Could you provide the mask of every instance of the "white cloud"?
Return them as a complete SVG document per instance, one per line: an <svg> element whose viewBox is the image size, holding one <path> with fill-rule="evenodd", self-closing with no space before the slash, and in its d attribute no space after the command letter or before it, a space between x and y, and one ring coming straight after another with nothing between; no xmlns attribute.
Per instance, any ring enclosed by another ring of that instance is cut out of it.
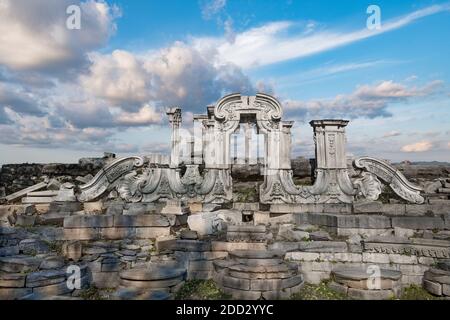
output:
<svg viewBox="0 0 450 320"><path fill-rule="evenodd" d="M114 19L118 10L102 0L89 0L82 2L78 0L2 0L0 8L0 63L13 69L54 69L64 64L65 66L78 63L84 60L85 53L103 46L115 29ZM75 4L80 5L82 22L80 30L70 30L66 28L66 7Z"/></svg>
<svg viewBox="0 0 450 320"><path fill-rule="evenodd" d="M442 81L434 81L420 88L414 87L408 88L402 84L391 81L384 81L374 85L366 85L358 87L353 93L345 95L345 94L338 95L331 99L322 99L306 101L290 100L286 100L283 102L286 111L301 117L332 117L334 118L341 117L353 119L358 118L365 118L386 117L391 115L386 109L391 102L407 101L413 98L426 96L432 94L442 85Z"/></svg>
<svg viewBox="0 0 450 320"><path fill-rule="evenodd" d="M218 13L226 6L227 0L203 0L202 7L202 12L203 18L207 19L211 19L212 17Z"/></svg>
<svg viewBox="0 0 450 320"><path fill-rule="evenodd" d="M421 18L442 12L450 10L450 5L447 4L443 5L434 5L411 13L407 15L384 22L381 29L377 30L370 30L366 28L354 31L347 32L337 31L320 31L314 32L307 28L304 32L300 32L296 34L290 34L289 31L297 24L287 21L283 21L275 22L251 29L235 35L235 42L230 42L223 38L199 38L195 40L196 46L203 47L216 47L223 61L231 62L243 68L249 68L271 64L296 58L304 57L356 42L365 39L403 27Z"/></svg>
<svg viewBox="0 0 450 320"><path fill-rule="evenodd" d="M126 51L115 51L111 54L97 54L92 56L92 64L88 74L81 77L81 84L89 92L98 98L103 99L124 109L135 112L143 104L151 101L155 104L162 106L177 105L188 109L203 110L206 105L217 100L221 96L226 93L239 92L252 92L254 89L248 77L237 67L229 63L220 65L214 63L215 57L213 52L201 52L181 42L176 42L171 46L150 54L138 56Z"/></svg>
<svg viewBox="0 0 450 320"><path fill-rule="evenodd" d="M118 115L116 119L116 123L127 126L133 126L140 125L138 126L153 124L161 123L163 116L161 112L157 112L154 107L148 105L144 105L138 112L134 113L123 112Z"/></svg>
<svg viewBox="0 0 450 320"><path fill-rule="evenodd" d="M419 142L403 146L401 149L401 151L409 153L412 152L425 152L430 150L433 148L433 144L429 141L423 141Z"/></svg>
<svg viewBox="0 0 450 320"><path fill-rule="evenodd" d="M396 130L388 132L383 135L383 138L393 137L400 136L402 133L398 131L394 131Z"/></svg>

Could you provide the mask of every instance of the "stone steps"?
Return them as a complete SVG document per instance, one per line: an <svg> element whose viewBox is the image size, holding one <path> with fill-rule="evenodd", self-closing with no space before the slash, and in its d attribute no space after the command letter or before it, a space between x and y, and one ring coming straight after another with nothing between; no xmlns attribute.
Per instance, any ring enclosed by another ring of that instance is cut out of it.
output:
<svg viewBox="0 0 450 320"><path fill-rule="evenodd" d="M126 270L119 273L119 289L115 294L116 299L134 299L157 300L165 300L171 298L173 294L177 292L184 283L186 276L186 269L181 268L173 265L154 263L147 267L142 267Z"/></svg>
<svg viewBox="0 0 450 320"><path fill-rule="evenodd" d="M298 273L298 266L283 261L284 252L276 250L237 250L229 253L228 260L218 260L213 262L216 272L213 278L220 288L226 293L232 295L234 299L254 300L261 299L288 299L291 295L299 290L303 285L303 276Z"/></svg>
<svg viewBox="0 0 450 320"><path fill-rule="evenodd" d="M340 268L332 271L331 276L333 281L329 285L330 288L346 295L353 299L362 300L384 300L398 297L401 293L401 280L402 274L400 271L381 269L375 265L372 269L370 266L367 268Z"/></svg>

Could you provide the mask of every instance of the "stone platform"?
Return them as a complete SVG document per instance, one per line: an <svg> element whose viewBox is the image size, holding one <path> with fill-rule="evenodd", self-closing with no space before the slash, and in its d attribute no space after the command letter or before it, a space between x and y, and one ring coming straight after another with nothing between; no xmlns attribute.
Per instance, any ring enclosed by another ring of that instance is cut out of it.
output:
<svg viewBox="0 0 450 320"><path fill-rule="evenodd" d="M329 287L354 299L361 300L384 300L398 297L401 293L401 272L393 270L381 269L373 265L372 268L341 268L332 271L332 276L333 282L329 283Z"/></svg>
<svg viewBox="0 0 450 320"><path fill-rule="evenodd" d="M237 250L229 253L229 258L226 260L218 260L214 262L216 273L213 279L224 292L233 296L234 299L254 300L263 299L289 299L292 294L300 290L303 285L303 276L298 273L298 268L295 264L291 264L284 261L284 252L273 250Z"/></svg>

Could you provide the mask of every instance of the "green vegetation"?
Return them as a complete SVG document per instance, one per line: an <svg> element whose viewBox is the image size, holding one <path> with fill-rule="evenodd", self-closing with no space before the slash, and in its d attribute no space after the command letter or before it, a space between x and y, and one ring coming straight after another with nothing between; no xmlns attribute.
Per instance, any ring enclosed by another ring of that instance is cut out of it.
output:
<svg viewBox="0 0 450 320"><path fill-rule="evenodd" d="M101 294L98 288L94 286L90 286L89 288L83 289L80 292L79 296L84 300L105 300L105 299Z"/></svg>
<svg viewBox="0 0 450 320"><path fill-rule="evenodd" d="M257 187L247 187L245 188L236 188L235 192L236 198L235 202L252 202L259 201L258 198L258 194L256 188Z"/></svg>
<svg viewBox="0 0 450 320"><path fill-rule="evenodd" d="M399 300L437 300L438 298L432 295L426 291L426 290L419 286L415 285L411 285L403 290L403 292Z"/></svg>
<svg viewBox="0 0 450 320"><path fill-rule="evenodd" d="M226 300L232 297L222 292L216 285L213 280L188 280L183 286L176 294L175 299L180 300Z"/></svg>
<svg viewBox="0 0 450 320"><path fill-rule="evenodd" d="M335 291L328 287L328 281L323 281L317 285L309 284L305 284L301 290L297 293L293 294L291 297L292 300L348 300L349 298L345 295Z"/></svg>

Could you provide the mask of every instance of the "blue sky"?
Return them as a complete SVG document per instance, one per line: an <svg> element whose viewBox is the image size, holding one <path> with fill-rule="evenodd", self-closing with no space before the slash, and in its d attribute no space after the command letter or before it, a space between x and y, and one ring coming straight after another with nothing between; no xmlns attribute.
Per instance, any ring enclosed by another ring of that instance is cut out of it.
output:
<svg viewBox="0 0 450 320"><path fill-rule="evenodd" d="M104 150L122 155L167 152L170 133L163 108L173 105L182 106L186 129L190 127L193 113L201 113L224 94L238 91L248 94L264 91L275 95L284 105L284 120L296 120L293 130L293 155L313 156L312 131L307 122L317 118L343 118L351 120L348 129L348 154L367 155L393 160L450 161L450 69L448 59L450 55L450 1L311 1L289 0L272 1L254 0L82 1L56 0L0 0L0 163L27 162L75 162L79 157L101 155ZM67 6L74 3L81 7L81 30L69 30L65 27ZM378 5L381 11L381 30L369 30L366 25L368 5Z"/></svg>

